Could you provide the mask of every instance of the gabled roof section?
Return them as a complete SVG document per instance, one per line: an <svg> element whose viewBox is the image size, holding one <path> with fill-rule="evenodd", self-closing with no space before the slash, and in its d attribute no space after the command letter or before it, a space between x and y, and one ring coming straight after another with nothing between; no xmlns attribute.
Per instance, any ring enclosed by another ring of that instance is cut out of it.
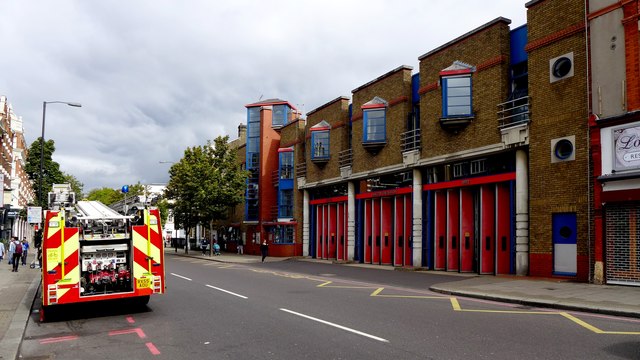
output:
<svg viewBox="0 0 640 360"><path fill-rule="evenodd" d="M500 23L504 23L508 25L511 23L511 20L503 17L499 17L471 31L466 33L461 36L438 47L420 56L418 59L420 61L436 53L453 45L466 39L495 25Z"/></svg>
<svg viewBox="0 0 640 360"><path fill-rule="evenodd" d="M262 100L258 102L250 104L245 105L246 109L247 108L262 106L269 106L286 104L287 105L292 109L297 111L297 108L290 103L288 101L276 98L272 98L274 99L270 99Z"/></svg>
<svg viewBox="0 0 640 360"><path fill-rule="evenodd" d="M321 121L310 128L310 131L314 131L329 130L331 129L331 125L325 120L323 120Z"/></svg>
<svg viewBox="0 0 640 360"><path fill-rule="evenodd" d="M471 65L458 60L456 60L448 67L440 71L441 76L455 75L464 74L468 74L476 71L475 67Z"/></svg>
<svg viewBox="0 0 640 360"><path fill-rule="evenodd" d="M385 100L377 96L376 95L373 99L366 103L361 106L362 109L383 108L388 106L388 102Z"/></svg>

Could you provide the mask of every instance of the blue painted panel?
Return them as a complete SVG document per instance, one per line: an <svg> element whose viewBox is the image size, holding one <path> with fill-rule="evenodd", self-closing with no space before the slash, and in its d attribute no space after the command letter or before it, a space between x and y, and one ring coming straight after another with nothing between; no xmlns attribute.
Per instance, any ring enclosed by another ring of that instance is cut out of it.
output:
<svg viewBox="0 0 640 360"><path fill-rule="evenodd" d="M576 229L577 231L577 217L575 213L561 213L557 214L553 214L553 221L552 229L553 233L552 237L554 245L557 244L576 244L577 242Z"/></svg>
<svg viewBox="0 0 640 360"><path fill-rule="evenodd" d="M415 105L415 103L419 103L420 99L419 92L418 94L419 89L420 81L419 73L417 73L412 76L412 101Z"/></svg>
<svg viewBox="0 0 640 360"><path fill-rule="evenodd" d="M293 189L293 179L280 179L279 182L279 188L282 190L289 190Z"/></svg>
<svg viewBox="0 0 640 360"><path fill-rule="evenodd" d="M511 64L517 64L524 61L527 61L527 52L525 51L525 47L527 43L527 25L525 24L515 29L510 32L510 52Z"/></svg>

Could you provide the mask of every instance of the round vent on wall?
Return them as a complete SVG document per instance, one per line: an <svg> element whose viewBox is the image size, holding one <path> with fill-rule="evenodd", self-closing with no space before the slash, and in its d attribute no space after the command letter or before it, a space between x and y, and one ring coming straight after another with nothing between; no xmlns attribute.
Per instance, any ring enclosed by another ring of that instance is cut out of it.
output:
<svg viewBox="0 0 640 360"><path fill-rule="evenodd" d="M550 81L551 83L567 78L574 76L573 53L568 53L549 60Z"/></svg>
<svg viewBox="0 0 640 360"><path fill-rule="evenodd" d="M559 138L551 140L551 162L554 163L569 161L575 160L575 136L569 136L567 137Z"/></svg>
<svg viewBox="0 0 640 360"><path fill-rule="evenodd" d="M561 57L554 62L553 67L553 75L556 77L561 78L567 75L570 71L572 67L572 63L570 59L566 57Z"/></svg>

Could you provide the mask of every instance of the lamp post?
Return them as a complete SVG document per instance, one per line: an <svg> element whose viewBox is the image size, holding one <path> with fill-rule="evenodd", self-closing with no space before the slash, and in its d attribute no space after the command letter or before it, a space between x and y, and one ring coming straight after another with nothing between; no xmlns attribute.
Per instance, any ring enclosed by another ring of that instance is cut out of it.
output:
<svg viewBox="0 0 640 360"><path fill-rule="evenodd" d="M39 178L39 196L40 204L44 211L43 196L43 178L44 150L45 142L44 138L45 132L45 126L46 108L47 104L53 104L57 103L64 104L74 107L79 107L83 106L79 103L59 101L44 101L43 104L42 130L41 141L40 167Z"/></svg>

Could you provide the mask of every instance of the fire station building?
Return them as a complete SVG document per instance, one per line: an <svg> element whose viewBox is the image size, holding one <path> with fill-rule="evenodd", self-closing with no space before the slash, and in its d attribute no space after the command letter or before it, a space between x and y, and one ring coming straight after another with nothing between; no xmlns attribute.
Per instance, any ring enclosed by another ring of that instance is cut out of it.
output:
<svg viewBox="0 0 640 360"><path fill-rule="evenodd" d="M239 147L250 175L243 216L233 224L250 252L265 236L277 256L299 255L328 260L483 274L506 274L571 278L581 281L640 284L640 240L636 229L640 215L640 150L640 94L638 36L638 1L593 0L587 3L579 0L537 0L526 2L527 24L511 29L509 18L497 18L419 56L417 69L404 64L308 112L305 120L289 102L277 98L248 105L246 148Z"/></svg>

